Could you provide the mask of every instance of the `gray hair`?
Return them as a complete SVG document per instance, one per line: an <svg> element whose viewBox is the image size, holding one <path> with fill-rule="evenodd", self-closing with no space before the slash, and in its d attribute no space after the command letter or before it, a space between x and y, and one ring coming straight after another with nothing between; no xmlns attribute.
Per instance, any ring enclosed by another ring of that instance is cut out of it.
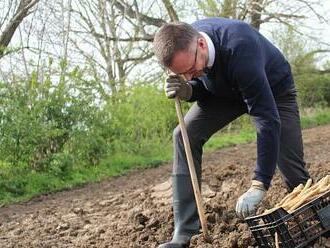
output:
<svg viewBox="0 0 330 248"><path fill-rule="evenodd" d="M174 56L176 52L181 51L189 50L189 46L194 39L199 36L199 32L190 25L186 23L182 22L174 22L165 24L159 29L154 38L153 44L154 48L154 52L161 65L168 68L171 64Z"/></svg>

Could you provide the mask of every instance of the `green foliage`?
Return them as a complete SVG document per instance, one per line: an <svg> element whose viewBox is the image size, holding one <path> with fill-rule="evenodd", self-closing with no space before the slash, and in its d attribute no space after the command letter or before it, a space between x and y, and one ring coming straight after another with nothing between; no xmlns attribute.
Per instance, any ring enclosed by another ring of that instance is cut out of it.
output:
<svg viewBox="0 0 330 248"><path fill-rule="evenodd" d="M330 106L330 75L307 74L303 74L296 76L295 81L296 81L299 98L300 106L307 107Z"/></svg>
<svg viewBox="0 0 330 248"><path fill-rule="evenodd" d="M49 159L48 164L48 171L52 174L59 177L63 177L72 170L74 162L74 159L72 155L71 154L63 153L56 153L58 154L53 154Z"/></svg>
<svg viewBox="0 0 330 248"><path fill-rule="evenodd" d="M0 157L3 161L11 163L15 166L22 165L35 170L46 170L52 160L54 154L61 154L67 149L66 146L78 134L89 132L89 125L94 117L95 110L96 108L90 100L90 96L85 97L85 92L79 91L78 87L71 83L63 81L57 84L52 83L49 77L42 82L38 82L36 74L32 74L31 78L27 81L22 80L11 83L0 83L1 95L1 100L0 115L1 119L0 128L1 135L0 140Z"/></svg>
<svg viewBox="0 0 330 248"><path fill-rule="evenodd" d="M64 60L60 66L63 73L59 80L52 80L49 74L41 81L34 72L28 80L21 79L14 82L0 82L0 201L5 202L9 199L23 199L38 194L63 188L112 175L118 175L135 166L155 165L171 157L171 133L177 122L173 101L167 100L162 91L153 86L137 85L114 97L105 97L95 90L98 82L89 81L84 78L82 71L78 68L68 71Z"/></svg>
<svg viewBox="0 0 330 248"><path fill-rule="evenodd" d="M330 74L320 74L317 69L319 65L318 57L316 56L321 49L312 45L295 32L295 30L291 27L287 27L283 30L277 30L273 32L273 38L289 62L291 66L299 96L298 100L302 107L307 107L330 106Z"/></svg>
<svg viewBox="0 0 330 248"><path fill-rule="evenodd" d="M136 86L121 95L117 97L117 101L113 102L109 102L105 108L105 112L109 114L109 123L108 132L111 133L111 147L115 153L119 152L132 153L138 153L142 155L148 155L156 149L161 149L162 144L170 142L172 130L176 124L176 120L173 101L170 101L165 98L163 92L158 90L151 86Z"/></svg>
<svg viewBox="0 0 330 248"><path fill-rule="evenodd" d="M309 111L303 111L306 113L302 113L301 120L302 128L308 128L322 125L329 124L330 120L330 112L329 108L315 108L311 109L306 109Z"/></svg>

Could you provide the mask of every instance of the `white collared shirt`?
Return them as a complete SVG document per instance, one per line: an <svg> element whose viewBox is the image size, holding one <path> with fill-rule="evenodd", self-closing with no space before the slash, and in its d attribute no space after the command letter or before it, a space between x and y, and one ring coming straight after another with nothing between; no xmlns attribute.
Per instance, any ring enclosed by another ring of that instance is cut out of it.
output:
<svg viewBox="0 0 330 248"><path fill-rule="evenodd" d="M210 68L213 66L215 58L215 48L213 43L209 36L206 33L202 32L198 32L205 38L208 48L208 58L207 67Z"/></svg>

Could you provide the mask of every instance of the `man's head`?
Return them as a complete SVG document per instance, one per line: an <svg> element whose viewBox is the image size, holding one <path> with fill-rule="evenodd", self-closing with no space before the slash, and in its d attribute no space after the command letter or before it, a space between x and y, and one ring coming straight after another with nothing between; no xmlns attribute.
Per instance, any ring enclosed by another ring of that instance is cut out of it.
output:
<svg viewBox="0 0 330 248"><path fill-rule="evenodd" d="M198 31L194 29L191 25L181 22L174 22L163 25L156 34L153 42L155 54L161 65L170 70L176 74L184 76L189 81L191 78L201 76L207 63L208 55L208 49L206 41L203 36L200 35Z"/></svg>

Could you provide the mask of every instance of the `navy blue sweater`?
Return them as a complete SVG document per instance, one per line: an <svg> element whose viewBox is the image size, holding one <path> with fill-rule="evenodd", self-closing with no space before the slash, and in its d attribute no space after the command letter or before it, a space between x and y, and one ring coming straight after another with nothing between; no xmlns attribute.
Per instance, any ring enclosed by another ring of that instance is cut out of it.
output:
<svg viewBox="0 0 330 248"><path fill-rule="evenodd" d="M257 133L257 161L254 178L264 183L268 189L276 167L279 151L280 127L280 119L277 107L274 98L293 86L293 81L290 66L280 51L255 29L248 24L242 21L220 18L209 18L195 22L191 25L198 30L206 33L211 39L215 47L215 61L212 67L206 75L191 82L193 89L193 95L190 101L202 101L209 96L212 95L228 103L242 103L247 105L248 113L254 117Z"/></svg>

